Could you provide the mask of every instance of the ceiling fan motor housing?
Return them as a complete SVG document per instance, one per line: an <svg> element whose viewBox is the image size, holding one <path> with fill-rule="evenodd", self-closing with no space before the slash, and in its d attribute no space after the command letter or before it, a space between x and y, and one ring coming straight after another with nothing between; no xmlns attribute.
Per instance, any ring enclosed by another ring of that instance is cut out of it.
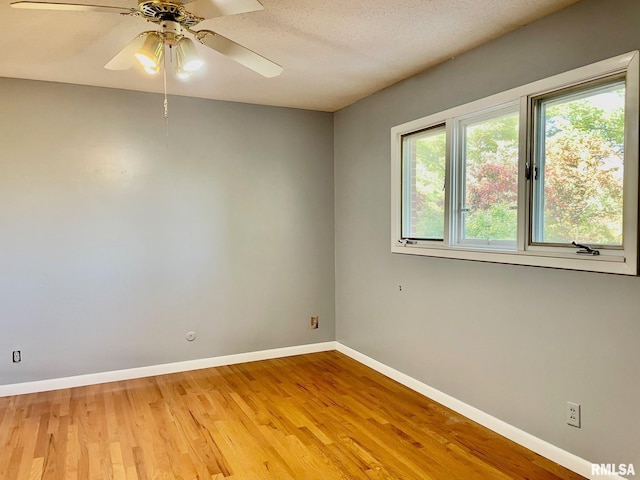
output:
<svg viewBox="0 0 640 480"><path fill-rule="evenodd" d="M192 28L204 19L193 14L187 11L182 4L169 1L150 0L139 0L137 11L141 17L152 23L162 24L165 22L174 22L183 27Z"/></svg>

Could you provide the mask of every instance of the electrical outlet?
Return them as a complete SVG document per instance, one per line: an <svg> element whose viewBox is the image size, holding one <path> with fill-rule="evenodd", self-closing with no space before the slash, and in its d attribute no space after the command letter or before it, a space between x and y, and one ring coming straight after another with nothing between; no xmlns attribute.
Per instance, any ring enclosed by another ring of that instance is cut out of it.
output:
<svg viewBox="0 0 640 480"><path fill-rule="evenodd" d="M318 329L319 325L319 317L317 316L312 316L310 326L311 324L311 329Z"/></svg>
<svg viewBox="0 0 640 480"><path fill-rule="evenodd" d="M581 412L579 404L567 401L566 408L566 418L567 424L575 427L580 428L581 426Z"/></svg>
<svg viewBox="0 0 640 480"><path fill-rule="evenodd" d="M12 357L13 363L20 363L21 361L21 351L13 351Z"/></svg>

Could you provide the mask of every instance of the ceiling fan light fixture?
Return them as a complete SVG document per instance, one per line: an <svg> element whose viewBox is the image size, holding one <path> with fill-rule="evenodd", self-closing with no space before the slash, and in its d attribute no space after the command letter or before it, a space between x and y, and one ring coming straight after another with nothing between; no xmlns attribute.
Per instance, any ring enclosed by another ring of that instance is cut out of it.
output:
<svg viewBox="0 0 640 480"><path fill-rule="evenodd" d="M192 73L179 68L176 68L175 70L175 74L177 78L181 80L185 80L191 77Z"/></svg>
<svg viewBox="0 0 640 480"><path fill-rule="evenodd" d="M192 40L188 38L184 37L178 42L176 56L178 64L178 69L189 74L198 70L205 64L199 57Z"/></svg>
<svg viewBox="0 0 640 480"><path fill-rule="evenodd" d="M145 66L144 68L145 72L149 74L150 75L156 75L159 73L160 69L160 67L147 67Z"/></svg>
<svg viewBox="0 0 640 480"><path fill-rule="evenodd" d="M164 43L162 37L156 33L149 33L146 38L142 46L135 54L136 58L149 74L152 70L157 72L161 66L164 54Z"/></svg>

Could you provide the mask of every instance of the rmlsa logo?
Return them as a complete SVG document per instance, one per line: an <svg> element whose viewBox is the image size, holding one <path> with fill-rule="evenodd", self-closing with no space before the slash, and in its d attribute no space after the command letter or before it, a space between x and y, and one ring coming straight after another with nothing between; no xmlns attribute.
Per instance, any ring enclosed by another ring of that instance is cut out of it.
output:
<svg viewBox="0 0 640 480"><path fill-rule="evenodd" d="M635 475L635 470L633 464L592 464L591 469L591 475L602 475L604 476L609 475L613 476L618 475Z"/></svg>

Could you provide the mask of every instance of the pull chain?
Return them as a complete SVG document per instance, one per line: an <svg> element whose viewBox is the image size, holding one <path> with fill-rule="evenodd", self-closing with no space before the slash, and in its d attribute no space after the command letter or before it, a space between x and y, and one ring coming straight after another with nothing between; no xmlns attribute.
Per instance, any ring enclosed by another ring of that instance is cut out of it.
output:
<svg viewBox="0 0 640 480"><path fill-rule="evenodd" d="M168 109L167 86L166 63L166 54L163 57L163 71L164 93L164 109L165 129L167 140L169 136L169 116ZM171 48L170 53L171 55Z"/></svg>

